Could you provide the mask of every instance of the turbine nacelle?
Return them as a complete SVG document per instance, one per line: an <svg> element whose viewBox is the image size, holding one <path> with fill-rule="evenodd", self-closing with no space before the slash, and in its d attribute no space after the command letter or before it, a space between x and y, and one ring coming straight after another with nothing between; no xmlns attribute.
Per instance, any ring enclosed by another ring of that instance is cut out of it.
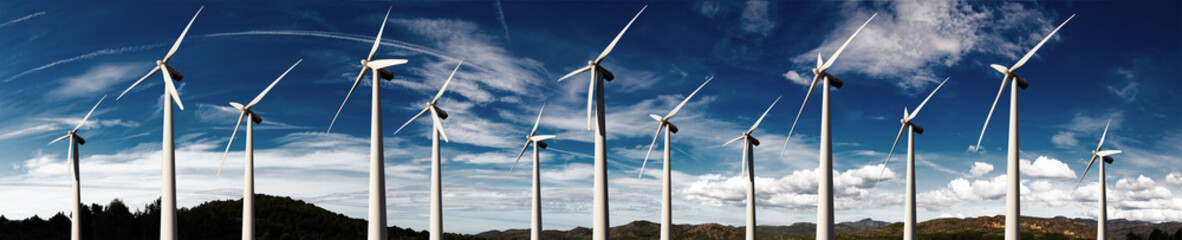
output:
<svg viewBox="0 0 1182 240"><path fill-rule="evenodd" d="M538 141L534 143L539 147L543 149L546 149L548 145L546 142L542 141Z"/></svg>
<svg viewBox="0 0 1182 240"><path fill-rule="evenodd" d="M75 134L71 134L75 140L76 140L78 144L85 144L85 140L81 137Z"/></svg>
<svg viewBox="0 0 1182 240"><path fill-rule="evenodd" d="M598 66L595 68L599 74L603 79L607 81L611 81L614 80L614 74L601 66Z"/></svg>
<svg viewBox="0 0 1182 240"><path fill-rule="evenodd" d="M432 103L429 107L434 109L435 111L437 116L441 119L447 119L449 115L448 115L446 111L442 110L442 109L437 107L433 104Z"/></svg>
<svg viewBox="0 0 1182 240"><path fill-rule="evenodd" d="M750 141L752 145L756 146L760 145L760 141L756 138L752 136L748 135L744 136Z"/></svg>
<svg viewBox="0 0 1182 240"><path fill-rule="evenodd" d="M837 88L841 88L843 85L843 81L835 76L827 73L822 73L824 77L825 77L830 80L830 84L834 87Z"/></svg>

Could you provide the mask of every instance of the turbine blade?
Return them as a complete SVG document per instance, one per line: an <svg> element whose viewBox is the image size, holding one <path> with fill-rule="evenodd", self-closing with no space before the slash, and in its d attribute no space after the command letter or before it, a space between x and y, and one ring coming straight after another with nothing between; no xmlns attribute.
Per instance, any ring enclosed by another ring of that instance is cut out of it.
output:
<svg viewBox="0 0 1182 240"><path fill-rule="evenodd" d="M896 148L897 144L901 138L901 135L904 131L907 125L908 124L903 124L900 128L893 144L892 145L891 149L888 153L888 155L884 160L883 168L880 170L880 174L878 178L878 179L875 180L875 186L879 180L880 181L887 167L887 164L889 164L889 160L893 154L893 150Z"/></svg>
<svg viewBox="0 0 1182 240"><path fill-rule="evenodd" d="M409 61L405 59L383 59L381 60L376 60L370 61L365 64L368 68L373 69L381 69L386 68L392 66L404 64Z"/></svg>
<svg viewBox="0 0 1182 240"><path fill-rule="evenodd" d="M334 116L327 131L325 132L331 132L336 120L339 116L340 112L342 111L344 106L347 102L351 95L355 90L364 76L365 76L366 72L369 68L364 66L349 91L346 97L343 101L338 110ZM378 87L377 85L373 87Z"/></svg>
<svg viewBox="0 0 1182 240"><path fill-rule="evenodd" d="M393 135L395 135L398 133L405 127L419 117L429 111L430 111L430 108L425 108L417 114L411 118L405 123L396 130Z"/></svg>
<svg viewBox="0 0 1182 240"><path fill-rule="evenodd" d="M167 93L176 103L180 110L184 111L184 106L179 97L179 93L177 91L173 82L174 81L172 77L169 72L166 70L161 72L165 79L165 85ZM170 105L165 107L171 107Z"/></svg>
<svg viewBox="0 0 1182 240"><path fill-rule="evenodd" d="M662 129L663 127L664 129L665 124L664 122L660 122L659 124L658 122L658 128L646 153L642 166L639 171L638 178L639 179L641 179L643 175L644 170L650 155L653 149Z"/></svg>
<svg viewBox="0 0 1182 240"><path fill-rule="evenodd" d="M1006 74L1009 72L1009 69L1001 65L995 64L990 64L990 67L1001 73Z"/></svg>
<svg viewBox="0 0 1182 240"><path fill-rule="evenodd" d="M376 38L373 44L366 60L372 60L375 55L378 48L380 44L382 35L384 31L384 28L388 19L389 14L392 9L392 6L390 6L384 18Z"/></svg>
<svg viewBox="0 0 1182 240"><path fill-rule="evenodd" d="M450 142L443 128L441 120L438 115L437 112L436 108L433 106L429 108L431 112L431 116L433 121L433 126L434 130L438 132L445 141L446 142Z"/></svg>
<svg viewBox="0 0 1182 240"><path fill-rule="evenodd" d="M591 66L589 65L571 72L565 75L556 81L560 82L563 80L583 72L587 71L591 69Z"/></svg>
<svg viewBox="0 0 1182 240"><path fill-rule="evenodd" d="M1003 77L1003 80L996 97L990 110L982 129L977 143L974 151L980 150L980 143L982 140L986 129L991 118L991 116L994 111L998 101L1004 90L1009 78Z"/></svg>
<svg viewBox="0 0 1182 240"><path fill-rule="evenodd" d="M538 115L532 128L530 132L529 136L533 136L536 132L540 123L540 119L544 110L545 104L545 102L540 109Z"/></svg>
<svg viewBox="0 0 1182 240"><path fill-rule="evenodd" d="M744 139L747 136L745 135L738 137L728 141L723 144L723 146L725 146L729 144L737 141L740 140Z"/></svg>
<svg viewBox="0 0 1182 240"><path fill-rule="evenodd" d="M460 63L459 63L442 86L441 88L435 96L432 101L432 104L436 103L441 97L444 93L447 87L464 61L465 60L461 59Z"/></svg>
<svg viewBox="0 0 1182 240"><path fill-rule="evenodd" d="M1078 188L1083 179L1090 168L1095 162L1096 160L1099 156L1095 154L1094 153L1088 165L1085 169L1085 170L1081 175L1079 180L1078 180L1076 185L1075 188Z"/></svg>
<svg viewBox="0 0 1182 240"><path fill-rule="evenodd" d="M678 113L681 108L700 90L714 78L710 77L702 84L689 95L678 105L667 115L666 114L665 119L671 118L673 116L677 113Z"/></svg>
<svg viewBox="0 0 1182 240"><path fill-rule="evenodd" d="M823 71L828 69L834 63L836 59L852 41L864 28L870 21L876 17L877 13L874 14L856 30L847 41L843 43L843 45L832 55L830 57L820 69Z"/></svg>
<svg viewBox="0 0 1182 240"><path fill-rule="evenodd" d="M615 38L595 60L595 64L599 64L611 51L631 25L640 15L647 8L646 4L618 34Z"/></svg>
<svg viewBox="0 0 1182 240"><path fill-rule="evenodd" d="M1101 148L1105 140L1107 131L1109 127L1111 122L1111 117L1107 122L1101 138L1099 143L1097 146L1096 151L1100 151Z"/></svg>
<svg viewBox="0 0 1182 240"><path fill-rule="evenodd" d="M166 55L162 61L164 62L168 62L170 58L174 55L191 26L197 17L203 9L203 6L199 8L199 9L188 24L169 51Z"/></svg>
<svg viewBox="0 0 1182 240"><path fill-rule="evenodd" d="M816 68L819 69L823 66L822 54L819 52L818 51L818 55Z"/></svg>
<svg viewBox="0 0 1182 240"><path fill-rule="evenodd" d="M937 91L947 82L949 78L951 77L947 78L936 87L929 95L913 112L912 111L908 117L907 115L907 120L914 118L917 114Z"/></svg>
<svg viewBox="0 0 1182 240"><path fill-rule="evenodd" d="M535 142L539 142L557 137L554 135L539 135L535 136L529 137L529 139Z"/></svg>
<svg viewBox="0 0 1182 240"><path fill-rule="evenodd" d="M511 175L516 166L523 155L528 148L530 144L532 141L527 140L516 159L508 173L508 175Z"/></svg>
<svg viewBox="0 0 1182 240"><path fill-rule="evenodd" d="M135 82L128 88L124 91L117 97L117 102L123 96L136 86L146 79L154 74L160 70L161 68L158 64L155 68L141 78Z"/></svg>
<svg viewBox="0 0 1182 240"><path fill-rule="evenodd" d="M778 96L776 100L769 106L761 116L755 123L747 132L749 134L753 132L758 126L778 101L783 96Z"/></svg>
<svg viewBox="0 0 1182 240"><path fill-rule="evenodd" d="M592 126L593 118L592 109L593 105L592 105L594 98L594 94L596 87L597 75L594 67L592 67L591 78L588 91L586 113L587 111L587 129L588 131L592 130Z"/></svg>
<svg viewBox="0 0 1182 240"><path fill-rule="evenodd" d="M79 123L71 132L75 132L82 127L97 108L103 101L106 97L106 95L104 95L92 108L82 119Z"/></svg>
<svg viewBox="0 0 1182 240"><path fill-rule="evenodd" d="M228 142L219 166L217 173L220 177L220 172L228 155L228 152L237 133L246 114L244 110L240 115L237 122L233 132Z"/></svg>
<svg viewBox="0 0 1182 240"><path fill-rule="evenodd" d="M815 76L809 89L806 94L806 95L796 116L791 127L784 144L780 152L779 157L782 158L788 144L791 138L794 131L796 125L799 119L802 114L805 107L818 82L820 75L815 75Z"/></svg>
<svg viewBox="0 0 1182 240"><path fill-rule="evenodd" d="M1056 32L1076 15L1073 14L1056 28L1042 40L1012 67L1009 70L1011 73L1023 65L1034 55L1036 51L1052 37L1053 37Z"/></svg>
<svg viewBox="0 0 1182 240"><path fill-rule="evenodd" d="M1106 150L1104 151L1100 151L1095 154L1102 157L1122 153L1122 151L1120 150Z"/></svg>
<svg viewBox="0 0 1182 240"><path fill-rule="evenodd" d="M288 69L283 73L266 88L248 104L244 108L249 108L253 106L259 102L280 80L302 61L302 59L300 59Z"/></svg>
<svg viewBox="0 0 1182 240"><path fill-rule="evenodd" d="M71 136L70 134L67 134L63 136L55 139L48 143L47 145L50 145L59 141L67 138Z"/></svg>

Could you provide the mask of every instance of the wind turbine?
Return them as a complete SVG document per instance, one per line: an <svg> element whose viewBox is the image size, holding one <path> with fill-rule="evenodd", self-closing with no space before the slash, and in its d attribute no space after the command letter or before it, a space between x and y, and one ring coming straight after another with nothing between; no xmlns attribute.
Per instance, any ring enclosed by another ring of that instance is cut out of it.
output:
<svg viewBox="0 0 1182 240"><path fill-rule="evenodd" d="M768 108L748 131L744 132L741 136L728 141L723 146L741 140L745 140L742 163L745 166L748 179L747 208L746 229L745 239L750 240L754 240L756 232L755 197L755 179L753 163L753 148L760 144L759 140L750 135L758 126L766 115L778 101L781 97L778 97Z"/></svg>
<svg viewBox="0 0 1182 240"><path fill-rule="evenodd" d="M67 165L72 177L73 191L73 200L71 220L71 240L78 240L81 238L80 231L81 225L80 194L79 165L78 161L79 157L78 150L79 145L86 143L82 137L77 135L77 131L83 126L94 111L105 98L107 96L103 96L85 116L74 129L70 131L65 135L51 141L46 145L50 145L61 140L68 138L70 139L70 144L68 150L68 157Z"/></svg>
<svg viewBox="0 0 1182 240"><path fill-rule="evenodd" d="M141 82L158 72L162 72L165 87L164 91L162 149L162 182L160 239L164 240L177 238L176 224L177 220L176 214L175 151L173 121L173 104L174 100L179 109L183 111L183 106L173 82L182 80L184 75L169 65L168 61L173 57L192 24L203 9L203 5L193 17L164 58L156 61L156 67L140 79L135 82L118 96L118 100Z"/></svg>
<svg viewBox="0 0 1182 240"><path fill-rule="evenodd" d="M569 73L558 80L558 82L583 72L590 72L591 76L589 83L587 106L587 118L588 130L591 130L592 116L592 101L594 97L596 113L595 118L597 124L594 135L595 143L595 151L594 155L595 167L593 211L593 240L607 240L609 236L608 197L607 165L606 152L605 107L603 93L603 80L610 81L614 79L614 75L604 68L600 64L635 20L647 8L646 4L633 18L607 47L596 59L589 61L587 66Z"/></svg>
<svg viewBox="0 0 1182 240"><path fill-rule="evenodd" d="M915 227L916 226L915 193L915 151L914 140L915 134L922 134L924 131L922 127L916 124L911 121L928 101L942 86L948 79L943 80L915 110L909 113L905 107L902 120L900 118L901 126L895 140L888 155L884 161L883 167L880 173L880 179L886 168L890 158L899 140L904 132L904 127L908 132L908 149L907 164L905 212L904 217L904 240L915 240L917 233Z"/></svg>
<svg viewBox="0 0 1182 240"><path fill-rule="evenodd" d="M639 178L643 177L643 171L647 163L649 157L662 130L664 130L665 135L662 189L662 210L661 235L661 240L668 240L672 237L671 230L671 146L670 138L672 134L677 132L678 128L669 121L695 94L714 78L710 77L689 95L669 113L663 117L653 114L649 115L658 122L658 128L647 152L638 177Z"/></svg>
<svg viewBox="0 0 1182 240"><path fill-rule="evenodd" d="M1006 209L1006 223L1005 240L1020 240L1020 194L1019 190L1020 184L1018 133L1018 97L1017 93L1018 87L1024 89L1028 87L1028 82L1023 78L1017 75L1015 71L1026 63L1042 45L1046 43L1056 32L1075 16L1074 13L1049 34L1016 63L1009 68L996 64L989 65L1004 75L997 95L984 124L975 149L979 150L981 141L992 114L1001 95L1005 89L1007 83L1013 80L1014 84L1011 87L1010 114L1009 129L1007 182Z"/></svg>
<svg viewBox="0 0 1182 240"><path fill-rule="evenodd" d="M261 100L283 77L302 61L302 59L294 64L282 74L249 103L245 105L235 102L229 102L230 105L241 112L236 125L228 143L218 170L219 176L229 150L243 120L248 117L252 120L247 123L244 174L242 232L242 238L245 240L254 239L254 190L253 133L253 126L262 122L262 117L250 109Z"/></svg>
<svg viewBox="0 0 1182 240"><path fill-rule="evenodd" d="M510 175L530 144L534 144L533 156L534 160L533 166L532 187L532 202L531 225L531 240L537 240L542 239L542 222L541 201L540 178L540 169L539 171L540 159L539 148L547 148L547 143L543 140L554 138L554 135L539 135L535 136L545 104L542 105L530 134L526 136L526 142L510 170Z"/></svg>
<svg viewBox="0 0 1182 240"><path fill-rule="evenodd" d="M387 239L384 162L381 115L380 88L379 78L388 80L392 80L394 76L393 72L385 68L408 63L406 59L394 59L372 60L381 42L381 38L391 7L387 12L367 58L360 61L362 68L359 74L333 119L327 131L330 132L343 107L368 71L374 72L371 86L372 90L371 113L370 170L368 228L367 238L371 240L382 240Z"/></svg>
<svg viewBox="0 0 1182 240"><path fill-rule="evenodd" d="M1105 164L1100 164L1099 169L1099 188L1097 234L1097 239L1107 239L1106 228L1107 215L1106 206L1106 169ZM1097 158L1102 159L1104 163L1112 164L1114 160L1110 155L1121 153L1121 150L1102 150L1101 151L1111 119L1107 123L1099 143L1096 149L1092 151L1092 157L1076 185L1074 189L1078 189L1079 185L1092 165L1096 162Z"/></svg>
<svg viewBox="0 0 1182 240"><path fill-rule="evenodd" d="M818 195L816 235L817 239L835 239L834 224L833 191L832 141L831 136L830 105L829 86L839 88L844 85L842 80L826 72L830 68L837 58L853 40L878 13L875 13L855 31L827 61L822 62L822 56L818 52L817 65L813 70L814 78L791 127L780 154L782 158L797 123L813 91L819 82L823 82L822 95L822 114L819 158L820 166Z"/></svg>
<svg viewBox="0 0 1182 240"><path fill-rule="evenodd" d="M449 116L445 111L437 107L436 104L444 93L448 85L464 61L462 59L431 101L427 103L424 109L405 123L398 129L394 132L394 136L410 123L427 112L431 112L431 116L433 121L432 146L431 196L430 211L430 240L443 240L442 220L441 185L441 160L439 139L441 135L444 140L449 142L448 138L443 128L441 120L445 119Z"/></svg>

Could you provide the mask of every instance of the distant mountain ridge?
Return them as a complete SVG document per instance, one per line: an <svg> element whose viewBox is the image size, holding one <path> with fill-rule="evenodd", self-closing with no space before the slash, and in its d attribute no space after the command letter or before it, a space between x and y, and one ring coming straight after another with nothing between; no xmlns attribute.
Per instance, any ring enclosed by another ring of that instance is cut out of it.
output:
<svg viewBox="0 0 1182 240"><path fill-rule="evenodd" d="M256 198L256 232L259 239L359 239L365 237L365 221L329 211L306 202L289 198L258 194ZM158 237L159 203L150 204L140 211L132 212L118 199L105 206L94 204L83 207L83 235L93 239L151 239ZM241 224L241 200L217 200L178 210L179 236L189 239L233 239L239 237ZM988 217L934 219L917 224L921 239L1004 239L1004 215ZM1095 239L1095 219L1057 217L1052 218L1022 217L1023 239ZM47 219L36 216L21 220L10 220L0 214L0 239L68 239L70 219L64 214L59 213ZM902 223L892 223L867 219L836 224L837 239L899 239L902 235ZM729 226L716 223L706 223L697 225L679 224L673 227L673 239L742 239L745 229L741 226ZM1148 237L1156 228L1168 233L1181 233L1182 223L1176 222L1157 223L1115 219L1108 222L1112 239L1123 239L1129 232ZM763 239L812 239L816 224L803 222L785 226L760 225L756 236ZM611 228L612 239L659 239L659 222L635 221ZM529 229L490 230L475 235L446 233L446 239L528 239ZM590 239L592 234L591 228L577 227L569 230L545 230L544 237L554 239ZM390 239L427 239L427 232L391 226L387 230Z"/></svg>

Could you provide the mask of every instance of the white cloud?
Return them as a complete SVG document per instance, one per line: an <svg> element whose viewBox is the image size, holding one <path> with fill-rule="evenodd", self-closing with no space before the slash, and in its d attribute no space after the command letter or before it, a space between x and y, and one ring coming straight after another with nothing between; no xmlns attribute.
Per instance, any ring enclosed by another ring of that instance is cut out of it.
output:
<svg viewBox="0 0 1182 240"><path fill-rule="evenodd" d="M768 35L776 26L775 22L770 18L774 15L770 14L771 8L769 1L747 0L741 14L740 28L745 32L763 35Z"/></svg>
<svg viewBox="0 0 1182 240"><path fill-rule="evenodd" d="M972 178L978 177L987 174L993 170L994 166L991 164L980 162L974 162L974 163L969 172L969 177Z"/></svg>
<svg viewBox="0 0 1182 240"><path fill-rule="evenodd" d="M784 77L794 83L802 85L806 85L806 86L811 83L811 79L807 79L794 70L790 70L782 75L784 76Z"/></svg>
<svg viewBox="0 0 1182 240"><path fill-rule="evenodd" d="M1119 180L1115 186L1118 188L1127 190L1132 191L1142 191L1151 189L1156 187L1156 183L1151 179L1142 175L1136 178L1126 177Z"/></svg>
<svg viewBox="0 0 1182 240"><path fill-rule="evenodd" d="M987 180L975 180L971 182L963 178L957 178L949 182L945 188L918 194L917 199L918 206L931 211L937 211L949 209L950 207L963 202L973 202L985 200L993 200L998 199L1005 195L1006 191L1006 175L1000 175Z"/></svg>
<svg viewBox="0 0 1182 240"><path fill-rule="evenodd" d="M51 96L66 98L70 98L86 96L90 96L100 92L106 92L113 85L134 79L147 72L146 65L134 63L120 63L116 64L108 63L104 63L91 68L86 72L75 76L67 77L61 80L63 85L49 92Z"/></svg>
<svg viewBox="0 0 1182 240"><path fill-rule="evenodd" d="M1136 100L1136 96L1139 91L1139 83L1135 80L1136 77L1134 71L1126 68L1118 68L1113 73L1119 77L1122 78L1123 82L1108 86L1105 87L1109 92L1129 102ZM1123 84L1123 86L1116 85L1118 84Z"/></svg>
<svg viewBox="0 0 1182 240"><path fill-rule="evenodd" d="M757 205L770 206L793 209L804 209L816 206L817 198L818 175L816 169L812 170L798 170L786 176L776 179L756 176L755 181ZM887 168L880 179L879 175L882 165L868 165L857 169L853 169L842 172L834 171L834 194L836 203L835 207L841 209L852 209L901 203L897 197L885 197L870 193L869 189L874 187L875 182L891 180L896 178L896 174ZM706 174L699 177L687 187L677 192L682 198L690 201L713 206L745 206L748 181L748 177L744 175L730 177L714 174Z"/></svg>
<svg viewBox="0 0 1182 240"><path fill-rule="evenodd" d="M1078 146L1078 141L1074 132L1066 131L1060 131L1052 137L1051 142L1057 146L1057 147L1067 149L1072 148Z"/></svg>
<svg viewBox="0 0 1182 240"><path fill-rule="evenodd" d="M1173 171L1165 177L1165 183L1172 185L1182 185L1182 172L1174 171Z"/></svg>
<svg viewBox="0 0 1182 240"><path fill-rule="evenodd" d="M1023 175L1040 178L1057 179L1074 179L1076 176L1074 172L1064 163L1056 159L1052 159L1045 156L1040 156L1033 162L1022 158L1019 162L1020 169Z"/></svg>
<svg viewBox="0 0 1182 240"><path fill-rule="evenodd" d="M942 77L941 70L959 64L963 57L971 53L978 52L1004 56L1008 59L1015 59L1052 29L1054 19L1038 10L1028 8L1021 3L1003 3L1000 7L984 6L968 1L929 1L907 0L880 3L876 6L867 8L859 4L846 4L847 9L839 17L843 19L825 39L820 47L804 52L792 59L799 71L813 67L817 52L831 54L864 22L875 12L880 13L850 45L831 71L840 77L841 72L853 71L880 79L903 79L896 84L906 91L914 92ZM1033 32L1038 34L1020 34L1021 39L1009 39L1004 36L1014 36L1013 32Z"/></svg>

